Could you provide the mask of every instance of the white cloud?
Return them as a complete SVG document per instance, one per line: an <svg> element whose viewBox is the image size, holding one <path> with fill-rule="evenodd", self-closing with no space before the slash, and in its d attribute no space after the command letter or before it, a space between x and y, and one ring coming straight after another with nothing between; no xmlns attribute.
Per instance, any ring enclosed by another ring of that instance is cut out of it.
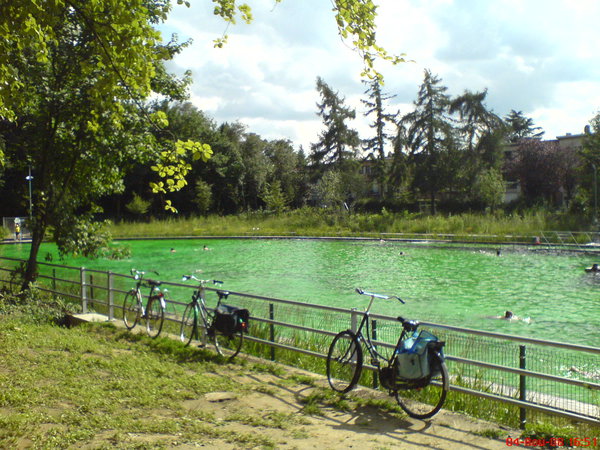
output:
<svg viewBox="0 0 600 450"><path fill-rule="evenodd" d="M396 96L391 103L405 114L411 108L426 67L439 76L451 95L461 94L465 89L476 90L488 89L488 106L503 117L512 109L521 110L546 131L546 138L568 132L579 133L600 107L600 63L597 57L597 45L600 35L597 19L600 15L600 3L593 0L564 1L558 0L379 0L378 39L392 53L407 52L407 58L415 61L397 66L378 64L386 79L385 91ZM340 92L361 116L362 106L359 100L365 88L360 81L361 62L359 56L342 43L338 36L330 4L321 0L286 0L278 4L271 0L252 1L255 20L251 25L239 24L228 28L229 42L223 49L213 49L212 41L226 31L226 25L213 15L211 2L194 2L191 8L175 7L164 29L166 35L176 31L182 40L193 38L193 44L176 59L171 69L178 73L191 68L195 79L191 100L218 122L239 120L264 137L289 139L308 150L321 128L315 104L319 100L314 81L319 75L334 89ZM365 121L361 119L353 126L362 132L369 133Z"/></svg>

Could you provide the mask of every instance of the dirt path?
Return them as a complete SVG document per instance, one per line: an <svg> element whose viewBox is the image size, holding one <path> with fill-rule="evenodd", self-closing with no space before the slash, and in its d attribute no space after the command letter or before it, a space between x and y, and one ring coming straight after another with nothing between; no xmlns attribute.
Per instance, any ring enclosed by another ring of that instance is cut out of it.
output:
<svg viewBox="0 0 600 450"><path fill-rule="evenodd" d="M291 449L397 449L421 449L425 448L444 449L506 449L504 438L510 435L519 436L517 431L501 430L497 425L472 419L460 414L443 411L428 421L416 420L391 414L376 406L355 406L346 411L334 407L319 405L320 415L307 415L303 410L308 398L323 391L327 381L321 377L294 369L286 368L286 376L267 374L234 375L235 380L252 387L249 395L223 392L207 394L204 398L187 402L185 408L212 413L219 426L237 433L255 433L276 442L276 448ZM360 388L352 392L352 397L379 399L389 398L384 393L365 388ZM256 418L270 419L283 416L287 418L280 428L271 426L267 427L256 426ZM239 444L231 445L224 440L216 439L202 444L202 448L227 449L239 448ZM314 381L309 383L289 383L292 371ZM500 439L490 439L478 433L495 430L500 434ZM243 420L231 421L232 417L248 417L250 423L244 425Z"/></svg>

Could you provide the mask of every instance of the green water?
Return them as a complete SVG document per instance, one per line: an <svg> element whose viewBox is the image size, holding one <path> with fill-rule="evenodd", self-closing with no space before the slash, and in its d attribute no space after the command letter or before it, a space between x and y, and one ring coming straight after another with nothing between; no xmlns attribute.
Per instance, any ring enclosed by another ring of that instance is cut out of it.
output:
<svg viewBox="0 0 600 450"><path fill-rule="evenodd" d="M182 274L200 269L204 278L225 280L225 288L235 291L347 308L365 309L369 298L353 293L356 286L375 292L398 295L407 301L405 305L389 301L377 301L372 312L415 318L419 320L511 334L600 347L600 274L585 273L584 268L597 261L591 256L533 252L504 249L499 258L494 250L449 248L391 242L361 241L282 240L220 240L172 240L119 242L132 248L132 258L119 261L72 258L60 263L127 274L132 267L142 270L158 270L163 281L179 282ZM0 247L0 255L26 258L28 249L26 244ZM531 321L507 321L489 318L503 314L506 309L518 315ZM40 253L42 259L49 252L58 263L57 251L53 245L45 244Z"/></svg>

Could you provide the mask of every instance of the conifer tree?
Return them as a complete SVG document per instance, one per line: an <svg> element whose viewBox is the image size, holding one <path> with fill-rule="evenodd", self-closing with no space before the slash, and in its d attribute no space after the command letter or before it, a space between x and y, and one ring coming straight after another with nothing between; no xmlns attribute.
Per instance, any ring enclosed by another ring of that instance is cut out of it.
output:
<svg viewBox="0 0 600 450"><path fill-rule="evenodd" d="M363 148L367 153L367 157L375 161L374 168L374 175L379 187L379 194L380 198L385 196L386 192L386 149L393 139L395 135L388 132L389 128L397 129L397 123L399 112L391 113L386 112L384 103L396 96L382 94L380 81L376 79L369 82L363 80L363 82L369 86L365 92L368 96L367 100L360 101L368 108L364 116L375 116L370 126L376 134L372 137L363 141Z"/></svg>
<svg viewBox="0 0 600 450"><path fill-rule="evenodd" d="M322 118L325 130L320 133L318 142L311 145L310 159L317 173L322 173L328 166L343 171L349 165L345 163L355 160L360 138L357 131L349 127L348 121L355 118L355 110L345 105L345 99L341 96L318 76L316 84L322 101L318 105L318 116Z"/></svg>

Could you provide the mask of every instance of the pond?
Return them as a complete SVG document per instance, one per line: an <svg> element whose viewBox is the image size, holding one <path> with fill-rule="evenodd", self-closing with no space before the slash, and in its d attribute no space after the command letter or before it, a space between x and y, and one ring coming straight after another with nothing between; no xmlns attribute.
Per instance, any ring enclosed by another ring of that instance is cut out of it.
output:
<svg viewBox="0 0 600 450"><path fill-rule="evenodd" d="M69 258L60 264L126 273L133 267L142 270L158 270L163 281L179 282L182 274L202 269L202 278L223 279L225 288L234 291L339 307L365 309L369 298L354 293L356 286L374 292L397 295L406 301L405 305L390 301L377 301L372 312L414 318L418 320L585 345L600 346L600 274L586 273L583 269L598 261L591 255L535 251L514 247L503 248L499 257L495 248L446 246L389 241L296 239L230 239L120 241L114 245L130 247L132 256L124 260ZM28 250L27 244L0 246L0 255L26 259ZM49 252L54 262L60 261L54 244L44 244L40 252L41 261ZM507 321L498 319L508 309L524 320Z"/></svg>

